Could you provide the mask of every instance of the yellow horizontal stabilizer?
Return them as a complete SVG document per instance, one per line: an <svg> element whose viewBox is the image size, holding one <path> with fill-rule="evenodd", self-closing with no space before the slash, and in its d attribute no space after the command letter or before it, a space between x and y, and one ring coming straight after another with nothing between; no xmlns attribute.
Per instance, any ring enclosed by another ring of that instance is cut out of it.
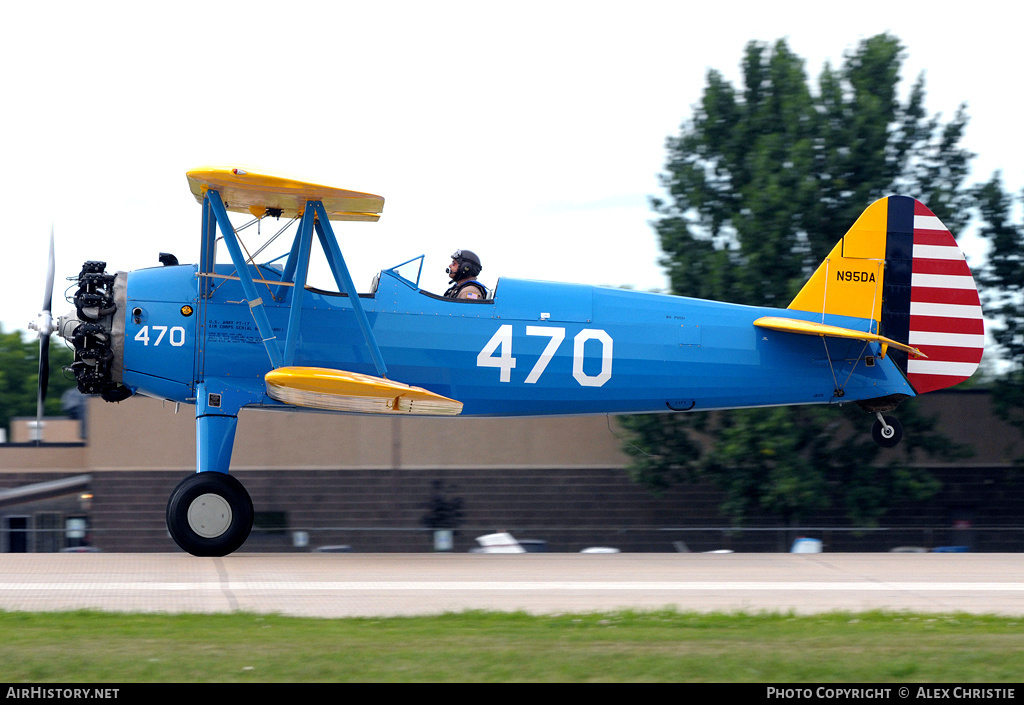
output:
<svg viewBox="0 0 1024 705"><path fill-rule="evenodd" d="M878 342L882 344L881 358L885 358L887 347L890 346L906 352L916 357L927 358L920 350L910 346L879 335L831 325L801 320L776 317L763 317L754 321L754 326L785 332L809 335L825 336L861 340L872 342Z"/></svg>
<svg viewBox="0 0 1024 705"><path fill-rule="evenodd" d="M286 218L301 217L307 201L321 201L330 220L357 221L378 221L385 199L380 196L304 182L286 177L260 173L240 168L214 167L203 167L186 173L190 190L199 203L203 202L206 192L212 189L218 191L227 210L262 216L269 211L273 214L277 211Z"/></svg>
<svg viewBox="0 0 1024 705"><path fill-rule="evenodd" d="M274 400L297 406L338 411L369 413L403 413L427 415L459 415L464 404L423 389L368 375L333 369L309 367L282 367L265 374L267 393Z"/></svg>

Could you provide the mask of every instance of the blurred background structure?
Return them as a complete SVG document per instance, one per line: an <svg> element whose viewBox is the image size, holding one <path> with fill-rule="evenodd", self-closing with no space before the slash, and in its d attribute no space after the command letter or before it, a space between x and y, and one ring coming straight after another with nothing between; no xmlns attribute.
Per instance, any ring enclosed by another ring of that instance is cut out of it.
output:
<svg viewBox="0 0 1024 705"><path fill-rule="evenodd" d="M656 495L630 479L622 431L614 418L592 417L546 419L419 419L244 411L240 421L233 472L249 486L256 509L256 527L242 551L306 551L339 546L362 552L422 552L434 550L434 528L453 529L452 551L468 551L480 535L507 529L517 538L539 540L550 551L576 551L599 545L627 551L787 551L799 536L821 539L825 551L883 551L901 548L965 547L974 551L1024 551L1024 477L1008 458L1024 455L1024 448L1011 428L992 413L992 396L986 391L950 392L924 396L925 409L955 442L970 442L976 450L970 458L932 459L919 468L934 476L940 487L925 500L900 500L872 526L852 523L842 506L829 506L791 525L765 512L752 511L741 529L721 509L726 494L709 482L682 483ZM88 401L89 439L77 439L79 420L47 418L43 446L25 440L30 419L17 419L12 426L18 441L0 445L0 551L100 550L105 551L178 551L165 529L165 502L175 484L195 468L194 423L190 410L135 396L119 404ZM900 459L894 450L879 463Z"/></svg>

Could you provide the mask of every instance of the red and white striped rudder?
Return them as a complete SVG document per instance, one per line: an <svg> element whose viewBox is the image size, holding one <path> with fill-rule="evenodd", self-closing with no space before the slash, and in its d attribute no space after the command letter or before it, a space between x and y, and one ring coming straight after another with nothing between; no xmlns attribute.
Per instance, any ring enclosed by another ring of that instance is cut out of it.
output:
<svg viewBox="0 0 1024 705"><path fill-rule="evenodd" d="M925 205L915 200L913 214L913 255L910 288L908 343L922 351L928 358L909 357L905 371L909 382L919 394L955 385L971 377L977 369L982 358L984 346L984 321L978 291L964 255L950 232Z"/></svg>

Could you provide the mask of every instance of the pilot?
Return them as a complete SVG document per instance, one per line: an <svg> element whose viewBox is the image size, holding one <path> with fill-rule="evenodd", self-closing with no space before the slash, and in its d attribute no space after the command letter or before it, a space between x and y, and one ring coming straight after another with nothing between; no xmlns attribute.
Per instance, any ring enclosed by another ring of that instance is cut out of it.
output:
<svg viewBox="0 0 1024 705"><path fill-rule="evenodd" d="M450 277L450 288L443 294L447 298L477 300L487 299L487 290L475 277L483 270L480 260L476 254L468 250L458 250L452 256L452 261L446 271Z"/></svg>

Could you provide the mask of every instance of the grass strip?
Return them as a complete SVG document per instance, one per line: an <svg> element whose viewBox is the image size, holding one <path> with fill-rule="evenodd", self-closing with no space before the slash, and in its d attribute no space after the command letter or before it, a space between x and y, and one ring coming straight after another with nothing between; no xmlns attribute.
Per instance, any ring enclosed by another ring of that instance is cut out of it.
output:
<svg viewBox="0 0 1024 705"><path fill-rule="evenodd" d="M992 616L874 612L798 616L791 614L710 614L667 611L539 616L522 613L469 612L430 617L318 619L242 613L207 615L125 614L80 611L59 613L0 612L0 681L9 683L312 682L771 682L788 683L1019 682L1024 661L1024 619Z"/></svg>

